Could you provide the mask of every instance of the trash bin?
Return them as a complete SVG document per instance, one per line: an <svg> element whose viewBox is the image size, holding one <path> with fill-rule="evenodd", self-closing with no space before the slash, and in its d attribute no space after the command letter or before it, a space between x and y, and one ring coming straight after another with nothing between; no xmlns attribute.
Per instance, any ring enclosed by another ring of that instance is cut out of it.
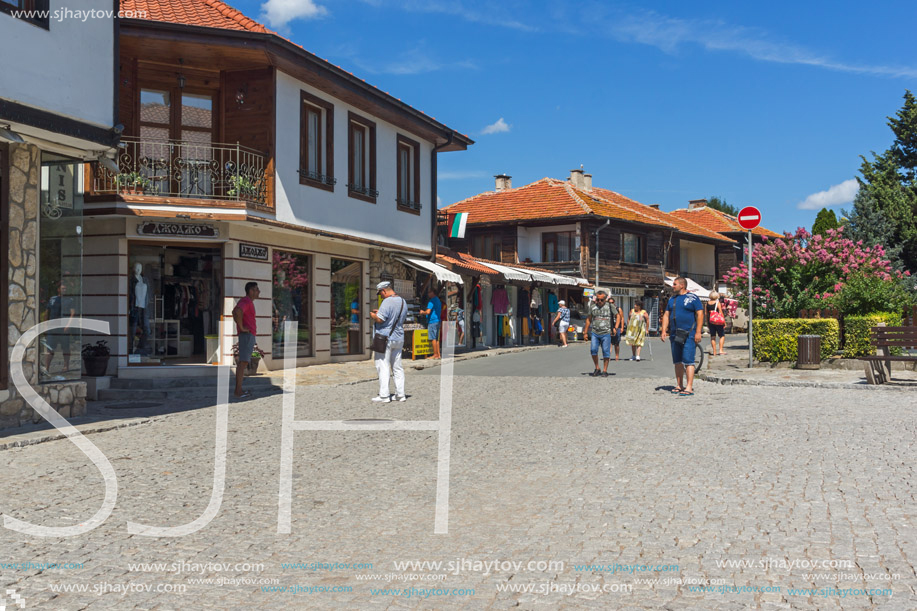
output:
<svg viewBox="0 0 917 611"><path fill-rule="evenodd" d="M819 369L821 360L821 336L817 335L800 335L798 338L798 344L797 369L812 370Z"/></svg>

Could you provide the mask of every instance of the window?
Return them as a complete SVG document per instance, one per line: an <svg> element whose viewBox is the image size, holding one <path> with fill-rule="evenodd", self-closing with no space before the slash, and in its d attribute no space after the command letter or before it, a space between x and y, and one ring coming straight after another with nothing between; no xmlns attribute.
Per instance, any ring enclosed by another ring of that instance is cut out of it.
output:
<svg viewBox="0 0 917 611"><path fill-rule="evenodd" d="M334 108L332 104L310 94L301 90L301 95L300 170L300 183L333 192L336 181L333 166L334 157L333 150L334 139L333 134L333 120Z"/></svg>
<svg viewBox="0 0 917 611"><path fill-rule="evenodd" d="M420 147L419 143L411 139L398 135L397 140L397 204L399 209L414 212L419 214L420 208Z"/></svg>
<svg viewBox="0 0 917 611"><path fill-rule="evenodd" d="M17 14L18 11L48 11L50 7L49 0L0 0L0 12L11 14L15 17L22 20L45 29L49 29L49 19L47 14L40 17L34 14L27 15L21 14Z"/></svg>
<svg viewBox="0 0 917 611"><path fill-rule="evenodd" d="M478 257L492 260L497 262L501 261L501 241L499 236L489 235L477 235L472 238L472 255Z"/></svg>
<svg viewBox="0 0 917 611"><path fill-rule="evenodd" d="M363 313L361 292L362 266L361 262L331 258L331 355L362 355L362 335L361 331L364 318Z"/></svg>
<svg viewBox="0 0 917 611"><path fill-rule="evenodd" d="M626 233L622 233L622 262L629 263L637 263L642 264L646 263L645 237L641 235Z"/></svg>
<svg viewBox="0 0 917 611"><path fill-rule="evenodd" d="M578 260L579 256L576 252L576 235L574 231L568 232L547 232L542 235L542 262L562 262Z"/></svg>
<svg viewBox="0 0 917 611"><path fill-rule="evenodd" d="M273 254L272 319L272 355L274 359L284 359L284 322L296 321L298 325L295 353L296 358L310 357L312 353L311 315L310 306L311 302L310 285L311 261L309 255L281 252L274 249Z"/></svg>
<svg viewBox="0 0 917 611"><path fill-rule="evenodd" d="M375 123L350 112L348 124L348 193L351 197L375 204L378 193L376 189L376 132Z"/></svg>

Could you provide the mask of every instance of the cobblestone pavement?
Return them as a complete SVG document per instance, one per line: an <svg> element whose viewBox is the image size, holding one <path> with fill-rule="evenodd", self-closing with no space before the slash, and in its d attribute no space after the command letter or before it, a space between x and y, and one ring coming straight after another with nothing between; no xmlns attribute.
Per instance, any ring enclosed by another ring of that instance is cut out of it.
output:
<svg viewBox="0 0 917 611"><path fill-rule="evenodd" d="M455 376L448 534L434 534L437 440L436 432L296 431L291 534L277 534L281 398L276 395L230 406L226 494L216 517L203 530L180 538L151 538L127 533L127 521L171 527L197 519L207 505L212 485L215 407L182 411L141 424L88 436L110 460L118 476L118 500L110 519L90 533L72 538L39 538L0 528L0 595L23 597L26 609L538 609L545 608L646 609L917 609L917 505L913 488L917 405L900 400L903 393L697 384L698 396L683 399L670 395L671 380L544 377ZM105 492L99 470L68 440L2 450L3 514L48 526L73 526L93 516ZM439 376L408 374L408 402L373 405L374 383L298 387L295 418L302 420L361 418L436 420L439 408ZM411 560L444 565L395 566Z"/></svg>

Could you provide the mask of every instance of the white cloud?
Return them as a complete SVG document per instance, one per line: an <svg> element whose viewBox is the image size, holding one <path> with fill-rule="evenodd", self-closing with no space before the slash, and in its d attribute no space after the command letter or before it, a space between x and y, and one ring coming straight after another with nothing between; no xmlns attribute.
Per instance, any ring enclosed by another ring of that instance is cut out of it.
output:
<svg viewBox="0 0 917 611"><path fill-rule="evenodd" d="M326 15L328 11L325 7L316 4L314 0L268 0L261 5L261 19L266 21L268 25L276 29L283 29L292 21L296 19L309 19L318 18Z"/></svg>
<svg viewBox="0 0 917 611"><path fill-rule="evenodd" d="M491 134L509 132L511 128L511 125L506 123L503 117L501 117L494 123L485 127L482 131L482 134Z"/></svg>
<svg viewBox="0 0 917 611"><path fill-rule="evenodd" d="M609 14L594 21L604 23L608 34L619 41L644 44L656 47L667 53L675 53L681 45L693 44L710 51L720 51L744 54L756 60L778 63L807 65L842 72L904 78L917 78L917 67L898 65L876 65L842 62L812 51L790 42L774 40L765 32L759 29L733 25L717 20L702 20L673 18L651 11L644 11L639 13L616 15Z"/></svg>
<svg viewBox="0 0 917 611"><path fill-rule="evenodd" d="M798 204L798 209L811 210L819 210L826 207L838 206L851 203L858 192L859 185L856 179L849 179L824 191L822 191L809 195L805 200Z"/></svg>
<svg viewBox="0 0 917 611"><path fill-rule="evenodd" d="M472 178L482 178L488 176L487 172L476 170L469 171L439 171L437 176L439 180L460 180Z"/></svg>

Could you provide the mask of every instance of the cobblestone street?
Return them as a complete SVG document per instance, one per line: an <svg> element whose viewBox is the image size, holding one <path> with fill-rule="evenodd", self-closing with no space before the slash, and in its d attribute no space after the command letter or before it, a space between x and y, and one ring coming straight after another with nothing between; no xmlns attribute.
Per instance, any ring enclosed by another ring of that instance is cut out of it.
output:
<svg viewBox="0 0 917 611"><path fill-rule="evenodd" d="M438 450L436 431L295 431L291 534L277 534L282 398L280 394L230 405L225 497L215 518L205 528L185 537L155 538L128 534L127 521L172 527L196 520L206 508L212 489L216 408L182 411L142 424L87 436L110 460L118 476L118 501L109 519L88 534L69 538L41 538L1 529L0 587L23 598L27 609L359 609L363 608L830 609L917 609L917 507L913 486L917 405L903 392L718 385L699 381L695 398L673 397L670 378L550 376L558 350L543 350L542 377L465 375L462 363L455 366L448 534L433 534ZM74 526L90 518L103 503L104 487L100 471L68 440L4 450L2 514L46 526ZM296 420L388 419L437 420L441 377L433 372L408 372L407 403L372 404L375 383L299 386L296 400ZM498 368L511 354L477 361Z"/></svg>

